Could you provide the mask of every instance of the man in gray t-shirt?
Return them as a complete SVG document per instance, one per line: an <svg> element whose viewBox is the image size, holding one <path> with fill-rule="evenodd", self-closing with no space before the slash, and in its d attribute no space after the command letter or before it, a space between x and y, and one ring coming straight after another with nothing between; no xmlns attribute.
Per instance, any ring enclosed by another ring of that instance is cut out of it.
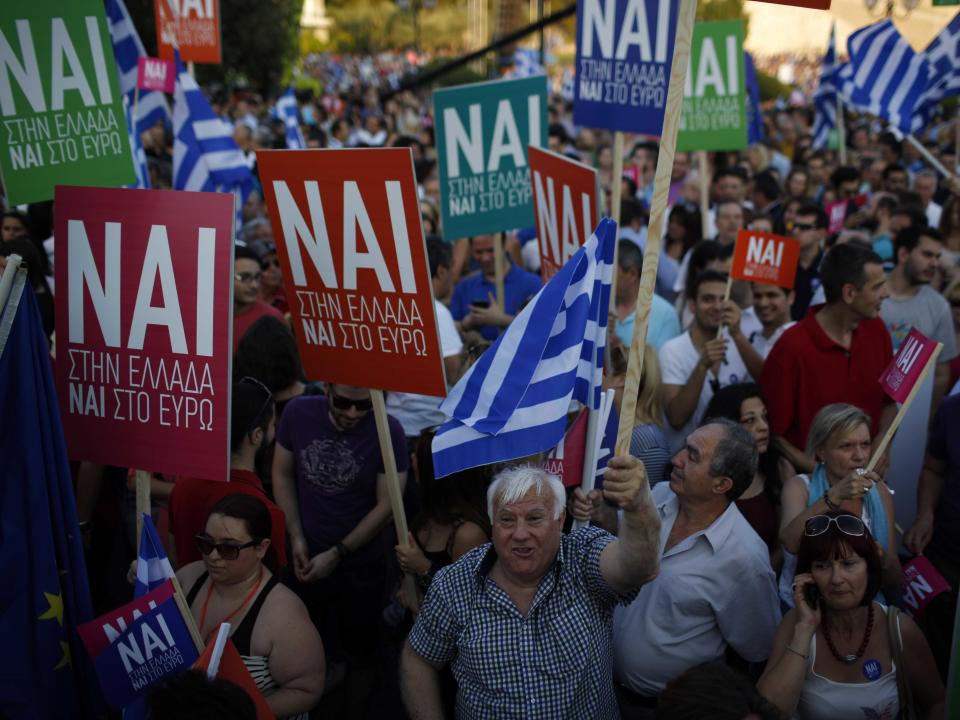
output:
<svg viewBox="0 0 960 720"><path fill-rule="evenodd" d="M882 302L881 315L891 334L895 352L912 327L931 339L944 344L935 373L932 406L934 410L946 392L949 381L949 362L958 354L950 307L945 298L930 287L943 247L942 237L936 229L910 227L900 231L895 238L895 255L897 264L889 276L890 296Z"/></svg>

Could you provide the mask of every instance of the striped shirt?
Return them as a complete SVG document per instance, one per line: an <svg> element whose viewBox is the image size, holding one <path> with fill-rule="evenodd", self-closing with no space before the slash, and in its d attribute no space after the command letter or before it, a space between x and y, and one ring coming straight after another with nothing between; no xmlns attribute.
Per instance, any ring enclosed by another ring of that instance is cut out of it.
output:
<svg viewBox="0 0 960 720"><path fill-rule="evenodd" d="M614 606L631 602L637 591L622 596L608 586L599 570L599 557L614 537L592 526L563 536L555 562L542 579L526 616L522 615L506 593L487 576L498 556L490 543L475 549L436 574L408 640L413 650L428 661L439 664L451 663L459 686L456 709L457 718L475 720L515 718L557 720L561 718L599 720L619 718L612 682L612 618Z"/></svg>

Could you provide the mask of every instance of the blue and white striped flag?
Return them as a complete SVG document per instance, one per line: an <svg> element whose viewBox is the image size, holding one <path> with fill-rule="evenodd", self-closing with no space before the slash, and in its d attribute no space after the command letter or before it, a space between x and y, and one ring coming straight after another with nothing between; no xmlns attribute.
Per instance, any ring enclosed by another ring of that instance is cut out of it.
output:
<svg viewBox="0 0 960 720"><path fill-rule="evenodd" d="M760 107L760 91L753 57L748 51L744 51L744 58L746 93L746 104L748 141L751 145L762 141L765 135L762 111Z"/></svg>
<svg viewBox="0 0 960 720"><path fill-rule="evenodd" d="M931 80L931 72L925 56L915 52L888 18L854 32L848 40L849 62L838 71L838 85L842 99L853 108L885 119L892 125L906 133L910 133L915 107Z"/></svg>
<svg viewBox="0 0 960 720"><path fill-rule="evenodd" d="M136 580L134 592L134 597L138 598L153 590L175 575L150 515L142 512L142 526L136 572Z"/></svg>
<svg viewBox="0 0 960 720"><path fill-rule="evenodd" d="M616 223L605 217L585 245L549 281L451 391L439 408L452 419L440 428L432 443L435 476L440 477L471 467L525 457L557 446L564 434L571 400L599 408Z"/></svg>
<svg viewBox="0 0 960 720"><path fill-rule="evenodd" d="M835 40L836 28L834 23L831 28L831 32L826 53L821 62L821 68L818 87L813 96L815 115L813 131L813 147L818 149L827 148L831 133L837 126L837 100L836 75L839 69L836 60L836 49Z"/></svg>
<svg viewBox="0 0 960 720"><path fill-rule="evenodd" d="M124 95L123 102L128 132L128 139L130 144L136 178L136 182L127 186L131 188L146 189L150 188L148 167L145 152L142 145L140 132L136 130L132 115L132 110L128 98Z"/></svg>
<svg viewBox="0 0 960 720"><path fill-rule="evenodd" d="M530 77L547 74L539 59L539 51L529 48L517 48L514 53L513 60L513 68L511 76L518 78Z"/></svg>
<svg viewBox="0 0 960 720"><path fill-rule="evenodd" d="M233 138L232 127L215 114L196 82L180 60L179 53L175 53L177 73L174 101L174 125L173 186L177 190L230 192L237 197L237 228L239 230L243 203L256 188L255 180L243 154Z"/></svg>
<svg viewBox="0 0 960 720"><path fill-rule="evenodd" d="M133 106L136 86L138 58L146 56L146 52L130 16L122 0L106 0L106 13L113 50L116 62L120 89ZM160 120L167 126L171 126L172 120L166 97L161 91L141 91L136 108L138 134L152 127Z"/></svg>
<svg viewBox="0 0 960 720"><path fill-rule="evenodd" d="M306 149L306 144L300 126L299 109L293 86L289 86L288 91L277 100L273 112L273 118L283 120L285 127L287 149Z"/></svg>
<svg viewBox="0 0 960 720"><path fill-rule="evenodd" d="M960 12L928 46L923 54L930 67L931 73L931 81L918 101L915 109L913 121L913 129L916 133L928 126L939 103L949 97L960 95Z"/></svg>

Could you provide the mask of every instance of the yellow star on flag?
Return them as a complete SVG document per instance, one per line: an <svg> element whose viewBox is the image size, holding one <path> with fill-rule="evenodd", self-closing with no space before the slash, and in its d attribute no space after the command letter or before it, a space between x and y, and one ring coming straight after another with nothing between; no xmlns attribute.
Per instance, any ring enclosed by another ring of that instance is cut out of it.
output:
<svg viewBox="0 0 960 720"><path fill-rule="evenodd" d="M44 595L49 605L49 609L39 616L39 619L44 620L56 619L61 627L63 626L63 616L64 612L63 601L61 595L44 592Z"/></svg>
<svg viewBox="0 0 960 720"><path fill-rule="evenodd" d="M67 667L71 666L71 655L69 643L65 641L60 641L60 644L62 653L62 657L54 668L54 670L58 670Z"/></svg>

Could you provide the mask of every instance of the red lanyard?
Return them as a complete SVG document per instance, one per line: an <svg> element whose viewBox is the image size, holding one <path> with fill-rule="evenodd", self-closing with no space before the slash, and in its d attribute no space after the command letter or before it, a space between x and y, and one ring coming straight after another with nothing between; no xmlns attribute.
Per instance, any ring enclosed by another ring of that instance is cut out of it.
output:
<svg viewBox="0 0 960 720"><path fill-rule="evenodd" d="M229 621L244 609L248 603L252 600L260 589L263 578L263 569L261 566L260 575L257 583L251 590L239 606L222 620L221 624ZM200 628L203 629L205 625L208 607L214 586L212 578L202 607ZM213 633L212 629L207 636L208 640Z"/></svg>

